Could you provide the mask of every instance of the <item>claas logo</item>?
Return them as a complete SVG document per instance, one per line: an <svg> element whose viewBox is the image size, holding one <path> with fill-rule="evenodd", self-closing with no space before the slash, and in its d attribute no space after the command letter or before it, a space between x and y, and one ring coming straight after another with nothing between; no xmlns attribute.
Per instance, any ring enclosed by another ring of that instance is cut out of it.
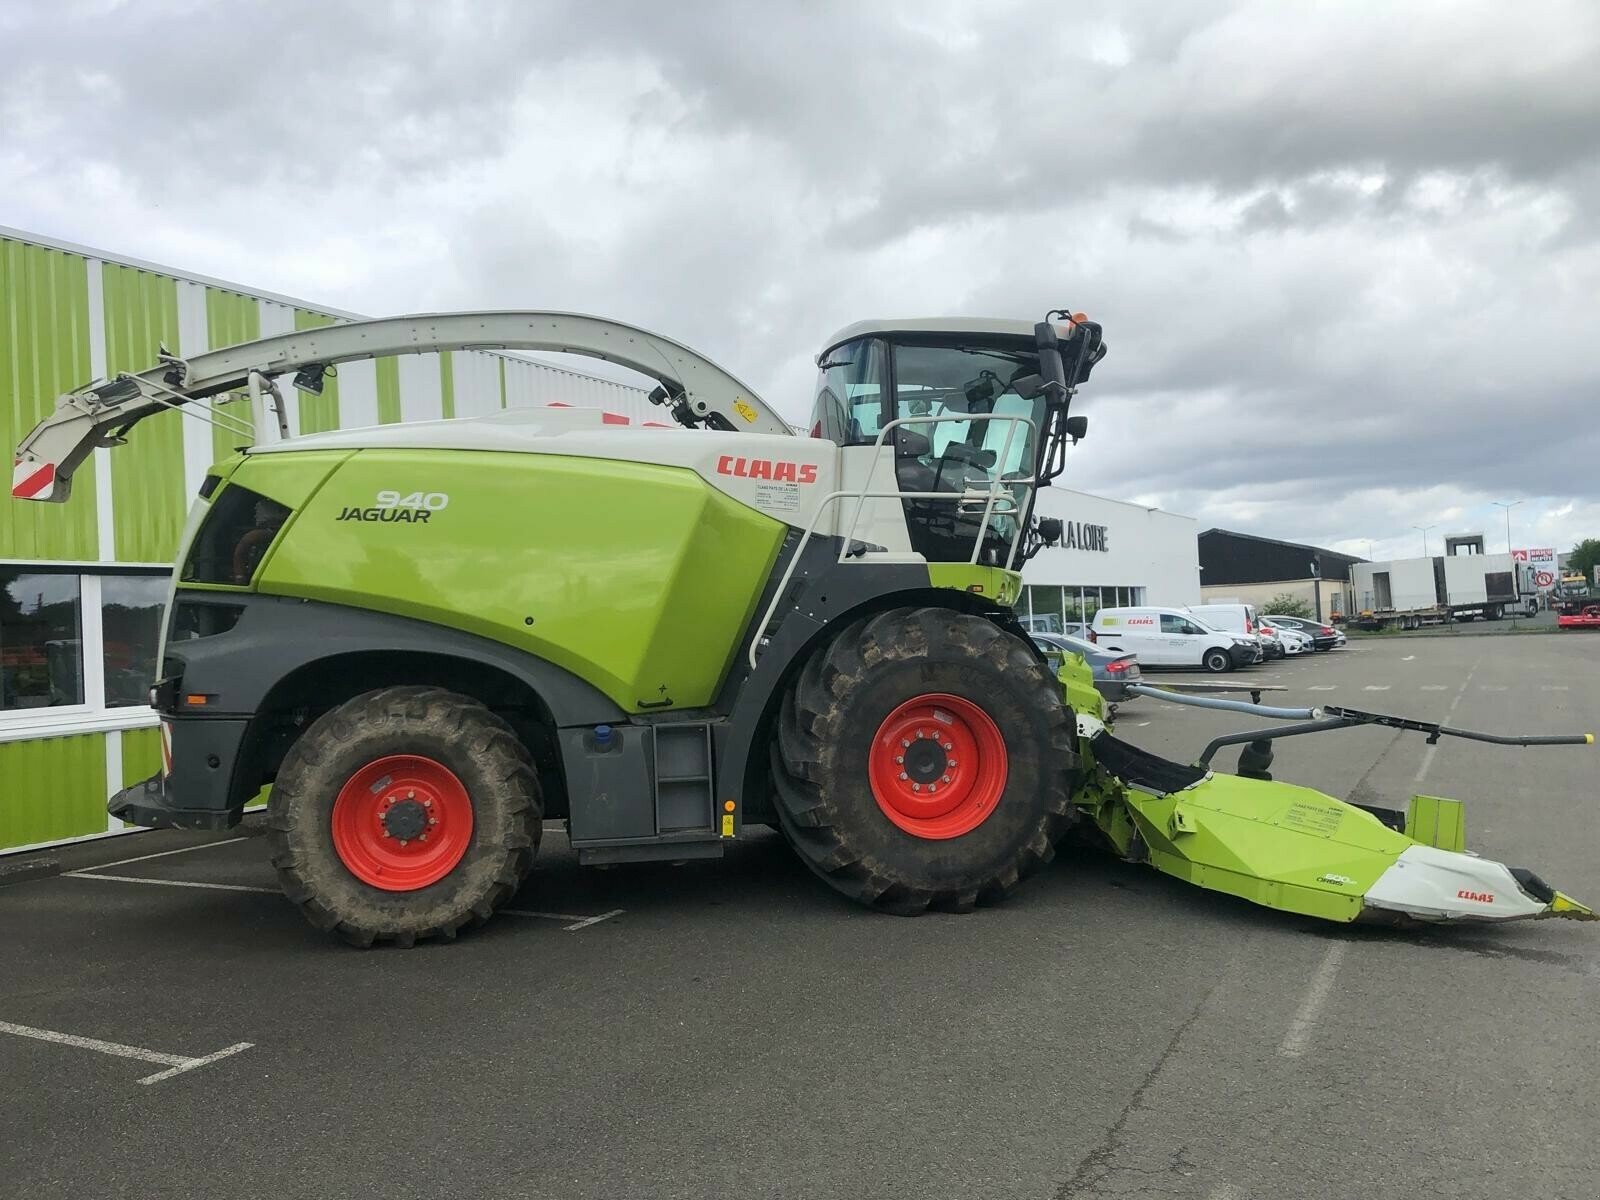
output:
<svg viewBox="0 0 1600 1200"><path fill-rule="evenodd" d="M718 459L717 473L741 478L810 484L816 481L818 467L812 464L739 457L724 455Z"/></svg>
<svg viewBox="0 0 1600 1200"><path fill-rule="evenodd" d="M1484 893L1464 889L1458 891L1456 898L1481 903L1494 903L1494 895L1491 893Z"/></svg>

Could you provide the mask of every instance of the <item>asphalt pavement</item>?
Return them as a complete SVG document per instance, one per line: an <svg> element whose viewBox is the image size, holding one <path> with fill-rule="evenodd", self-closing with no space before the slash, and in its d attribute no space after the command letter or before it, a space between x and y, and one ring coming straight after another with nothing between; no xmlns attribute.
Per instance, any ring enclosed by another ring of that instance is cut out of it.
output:
<svg viewBox="0 0 1600 1200"><path fill-rule="evenodd" d="M1199 1197L1590 1197L1599 1192L1593 1146L1600 1129L1600 925L1560 922L1412 932L1335 927L1269 912L1082 851L1070 851L1003 905L964 916L885 917L855 908L812 879L774 834L750 836L717 862L580 871L556 832L510 913L453 944L358 952L315 933L278 894L260 839L148 834L55 853L68 873L0 889L0 1196L433 1197ZM1365 728L1280 743L1275 775L1359 800L1400 805L1415 790L1467 800L1469 846L1600 902L1599 750L1504 749ZM1238 675L1287 686L1274 703L1334 703L1504 732L1581 732L1600 728L1600 636L1383 640ZM1211 736L1249 720L1138 701L1122 709L1118 735L1174 757L1192 758Z"/></svg>

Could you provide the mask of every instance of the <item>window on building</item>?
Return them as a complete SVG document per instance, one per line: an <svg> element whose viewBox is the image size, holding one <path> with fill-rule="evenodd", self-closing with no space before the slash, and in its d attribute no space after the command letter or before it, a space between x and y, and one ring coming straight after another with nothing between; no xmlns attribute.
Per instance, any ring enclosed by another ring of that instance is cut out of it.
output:
<svg viewBox="0 0 1600 1200"><path fill-rule="evenodd" d="M80 578L75 574L46 572L35 569L0 566L0 711L80 705L84 703Z"/></svg>
<svg viewBox="0 0 1600 1200"><path fill-rule="evenodd" d="M108 575L101 579L101 595L105 704L109 708L148 704L148 693L157 673L157 655L163 610L169 583L165 576L134 575Z"/></svg>

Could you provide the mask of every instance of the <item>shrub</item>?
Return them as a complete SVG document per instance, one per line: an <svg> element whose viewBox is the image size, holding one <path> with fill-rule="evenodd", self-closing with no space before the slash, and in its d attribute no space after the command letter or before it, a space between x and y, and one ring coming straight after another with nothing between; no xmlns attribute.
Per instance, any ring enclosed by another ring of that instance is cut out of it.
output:
<svg viewBox="0 0 1600 1200"><path fill-rule="evenodd" d="M1282 593L1270 599L1261 610L1267 615L1278 615L1308 619L1313 619L1313 610L1307 602L1289 593Z"/></svg>

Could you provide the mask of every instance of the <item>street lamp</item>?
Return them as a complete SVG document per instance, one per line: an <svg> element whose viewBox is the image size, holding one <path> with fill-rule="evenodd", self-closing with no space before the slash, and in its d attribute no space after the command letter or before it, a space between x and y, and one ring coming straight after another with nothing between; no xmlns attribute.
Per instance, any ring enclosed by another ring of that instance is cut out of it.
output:
<svg viewBox="0 0 1600 1200"><path fill-rule="evenodd" d="M1428 557L1427 542L1427 532L1438 527L1436 524L1424 527L1412 525L1412 528L1421 532L1423 536L1423 557Z"/></svg>
<svg viewBox="0 0 1600 1200"><path fill-rule="evenodd" d="M1506 518L1507 540L1507 551L1508 555L1512 553L1510 509L1526 501L1523 500L1512 502L1490 502L1493 504L1504 509Z"/></svg>

